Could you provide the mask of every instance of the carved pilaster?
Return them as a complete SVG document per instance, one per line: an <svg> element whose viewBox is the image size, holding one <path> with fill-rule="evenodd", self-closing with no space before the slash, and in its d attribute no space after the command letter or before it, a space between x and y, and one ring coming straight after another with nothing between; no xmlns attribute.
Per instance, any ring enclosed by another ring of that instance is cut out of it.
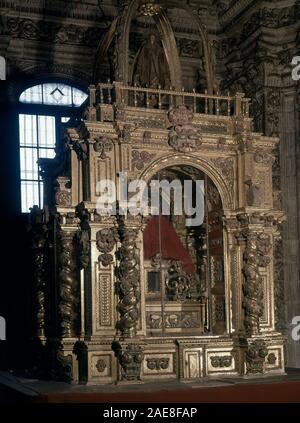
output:
<svg viewBox="0 0 300 423"><path fill-rule="evenodd" d="M59 254L58 258L59 264L59 311L61 322L61 333L63 337L73 337L75 334L75 321L77 313L76 310L76 268L76 244L73 232L67 232L61 231L59 238Z"/></svg>
<svg viewBox="0 0 300 423"><path fill-rule="evenodd" d="M117 309L120 315L119 321L117 323L117 329L120 330L123 337L133 337L136 333L136 328L139 316L138 304L140 301L140 265L139 252L136 243L138 235L138 229L135 227L127 226L127 222L120 218L119 225L119 233L121 245L117 253L119 264L117 270L117 279L118 277L117 291L119 298Z"/></svg>

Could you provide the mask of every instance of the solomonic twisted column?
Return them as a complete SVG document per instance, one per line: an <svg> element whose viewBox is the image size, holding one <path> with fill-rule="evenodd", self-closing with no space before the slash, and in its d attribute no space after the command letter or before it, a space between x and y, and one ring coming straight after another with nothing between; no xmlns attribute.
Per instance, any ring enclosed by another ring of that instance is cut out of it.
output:
<svg viewBox="0 0 300 423"><path fill-rule="evenodd" d="M270 262L269 253L272 247L271 242L270 235L264 233L248 232L245 234L246 238L246 249L244 253L244 262L243 271L245 278L243 286L243 292L244 296L243 305L245 312L244 326L247 334L252 335L259 333L259 321L263 313L263 281L259 271L259 267L266 267Z"/></svg>
<svg viewBox="0 0 300 423"><path fill-rule="evenodd" d="M119 233L121 244L118 253L119 265L117 269L118 285L117 291L119 298L117 309L120 315L120 318L117 324L117 329L121 331L122 337L133 337L136 333L136 327L139 316L138 304L140 300L140 267L139 252L136 244L136 240L138 235L138 229L130 227L127 227L123 220L121 220L119 228Z"/></svg>
<svg viewBox="0 0 300 423"><path fill-rule="evenodd" d="M37 329L36 333L38 337L43 337L45 333L45 299L46 277L46 267L45 269L46 254L47 228L44 222L44 218L42 210L35 206L31 209L30 218L30 229L32 240L32 245L34 265L35 293L36 321Z"/></svg>
<svg viewBox="0 0 300 423"><path fill-rule="evenodd" d="M59 268L59 280L60 284L59 291L60 301L59 306L59 310L61 321L61 332L63 337L73 337L75 332L74 328L74 324L76 316L76 246L73 232L62 232L60 234Z"/></svg>

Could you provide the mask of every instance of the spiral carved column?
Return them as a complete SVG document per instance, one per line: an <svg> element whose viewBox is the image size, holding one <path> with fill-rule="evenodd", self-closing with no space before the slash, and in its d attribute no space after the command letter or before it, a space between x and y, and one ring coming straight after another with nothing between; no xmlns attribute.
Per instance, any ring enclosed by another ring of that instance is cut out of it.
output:
<svg viewBox="0 0 300 423"><path fill-rule="evenodd" d="M73 232L66 232L62 231L60 234L59 263L59 293L60 299L59 306L59 310L61 322L61 333L63 337L73 337L75 334L75 330L74 326L77 313L76 312L76 245Z"/></svg>
<svg viewBox="0 0 300 423"><path fill-rule="evenodd" d="M259 268L268 266L270 259L269 254L272 247L270 235L264 233L260 233L247 231L243 234L246 238L246 248L244 254L244 261L243 270L244 276L243 293L244 295L243 306L245 313L244 324L246 333L249 335L254 335L260 332L259 321L263 313L263 282L262 277L259 271Z"/></svg>
<svg viewBox="0 0 300 423"><path fill-rule="evenodd" d="M119 233L121 244L121 246L118 251L118 255L119 265L117 269L117 274L118 280L117 291L119 298L117 309L120 315L117 325L117 329L121 332L123 338L133 337L136 333L136 328L139 317L138 303L140 302L140 264L139 253L137 248L136 241L138 234L138 229L132 227L126 226L126 224L122 219L119 226Z"/></svg>
<svg viewBox="0 0 300 423"><path fill-rule="evenodd" d="M35 206L31 209L30 218L30 227L32 242L34 269L35 291L36 326L36 333L37 337L44 337L45 333L45 300L46 278L46 250L45 252L47 237L47 228L44 222L44 218L42 210Z"/></svg>

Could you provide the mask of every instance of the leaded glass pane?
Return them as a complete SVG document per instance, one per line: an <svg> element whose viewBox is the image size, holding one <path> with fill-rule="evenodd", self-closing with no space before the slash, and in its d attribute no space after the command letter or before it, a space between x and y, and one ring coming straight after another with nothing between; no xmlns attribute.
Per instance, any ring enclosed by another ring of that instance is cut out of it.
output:
<svg viewBox="0 0 300 423"><path fill-rule="evenodd" d="M69 86L63 84L49 83L43 85L43 90L44 104L53 105L63 105L72 106L72 88Z"/></svg>
<svg viewBox="0 0 300 423"><path fill-rule="evenodd" d="M38 152L37 148L22 148L21 146L20 151L20 161L21 179L37 180L38 178L38 166L37 162L38 158L37 152Z"/></svg>
<svg viewBox="0 0 300 423"><path fill-rule="evenodd" d="M75 106L79 106L87 99L88 95L80 90L73 88L73 103Z"/></svg>
<svg viewBox="0 0 300 423"><path fill-rule="evenodd" d="M40 158L49 158L51 159L55 157L55 151L54 149L50 149L40 148L39 150L39 154Z"/></svg>
<svg viewBox="0 0 300 423"><path fill-rule="evenodd" d="M28 115L20 114L19 117L19 128L20 142L20 146L37 146L37 132L36 119L36 115Z"/></svg>
<svg viewBox="0 0 300 423"><path fill-rule="evenodd" d="M27 103L37 103L41 104L43 103L42 84L41 85L37 85L29 88L24 91L21 95L20 98L20 102Z"/></svg>
<svg viewBox="0 0 300 423"><path fill-rule="evenodd" d="M33 206L34 205L39 205L39 183L36 181L21 181L21 186L22 208L22 212L27 213L28 213Z"/></svg>
<svg viewBox="0 0 300 423"><path fill-rule="evenodd" d="M49 116L38 116L38 131L39 143L39 147L50 147L54 148L55 146L56 135L55 132L56 132L55 117Z"/></svg>

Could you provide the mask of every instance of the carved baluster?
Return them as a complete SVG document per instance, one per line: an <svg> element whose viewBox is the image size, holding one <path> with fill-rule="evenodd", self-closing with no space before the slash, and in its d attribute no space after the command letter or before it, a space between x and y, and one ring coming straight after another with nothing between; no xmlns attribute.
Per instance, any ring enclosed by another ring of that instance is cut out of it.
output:
<svg viewBox="0 0 300 423"><path fill-rule="evenodd" d="M99 85L100 89L100 104L103 104L104 102L103 88L101 84Z"/></svg>
<svg viewBox="0 0 300 423"><path fill-rule="evenodd" d="M196 91L194 87L193 92L193 109L194 113L197 113L197 108L196 99L197 101L196 95Z"/></svg>
<svg viewBox="0 0 300 423"><path fill-rule="evenodd" d="M89 93L90 107L94 107L96 102L96 90L95 85L91 85L89 88Z"/></svg>
<svg viewBox="0 0 300 423"><path fill-rule="evenodd" d="M112 102L111 89L112 88L108 87L108 104L111 104ZM110 84L110 79L108 79L108 84Z"/></svg>
<svg viewBox="0 0 300 423"><path fill-rule="evenodd" d="M162 100L161 95L161 85L159 85L158 88L159 91L158 96L158 106L160 110L162 107L162 103L161 98Z"/></svg>
<svg viewBox="0 0 300 423"><path fill-rule="evenodd" d="M227 106L227 115L230 116L231 114L231 99L228 97L230 97L230 93L228 91L227 97L228 95Z"/></svg>
<svg viewBox="0 0 300 423"><path fill-rule="evenodd" d="M185 95L184 94L185 90L183 86L182 90L182 94L183 92L182 97L182 103L184 106L185 102Z"/></svg>
<svg viewBox="0 0 300 423"><path fill-rule="evenodd" d="M243 93L236 93L235 100L235 115L237 116L241 114L242 114L242 103L244 95Z"/></svg>
<svg viewBox="0 0 300 423"><path fill-rule="evenodd" d="M171 94L170 92L169 99L169 109L171 109L173 105L173 97L172 93ZM172 87L171 85L170 88L171 93L172 91Z"/></svg>
<svg viewBox="0 0 300 423"><path fill-rule="evenodd" d="M217 98L215 103L216 111L216 115L218 116L220 111L219 106L219 98ZM219 94L219 92L217 92L217 97Z"/></svg>
<svg viewBox="0 0 300 423"><path fill-rule="evenodd" d="M244 103L245 111L245 115L248 119L249 115L249 100L247 99L246 98Z"/></svg>
<svg viewBox="0 0 300 423"><path fill-rule="evenodd" d="M149 98L149 92L147 86L146 89L146 106L148 109L150 105Z"/></svg>
<svg viewBox="0 0 300 423"><path fill-rule="evenodd" d="M205 90L205 114L208 114L208 101L207 94L207 90Z"/></svg>
<svg viewBox="0 0 300 423"><path fill-rule="evenodd" d="M136 108L138 104L137 93L137 85L135 82L134 87L134 105Z"/></svg>

